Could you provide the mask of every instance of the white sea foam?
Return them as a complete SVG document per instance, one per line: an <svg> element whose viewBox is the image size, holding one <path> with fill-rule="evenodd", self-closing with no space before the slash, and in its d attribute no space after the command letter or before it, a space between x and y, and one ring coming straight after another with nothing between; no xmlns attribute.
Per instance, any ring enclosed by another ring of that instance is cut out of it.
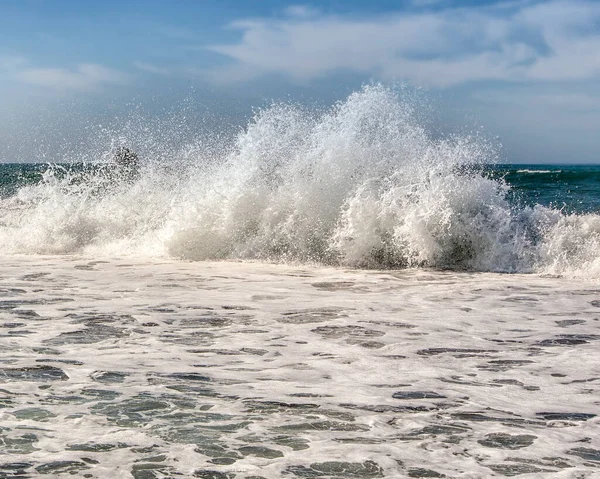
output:
<svg viewBox="0 0 600 479"><path fill-rule="evenodd" d="M0 477L147 477L262 478L343 477L352 479L445 476L460 479L522 475L538 478L592 478L598 476L600 409L598 402L598 290L586 282L535 276L424 270L376 271L306 266L120 258L93 260L76 255L1 257L0 297L3 317L0 344Z"/></svg>
<svg viewBox="0 0 600 479"><path fill-rule="evenodd" d="M560 173L563 171L561 170L540 170L524 169L520 169L516 171L518 172L516 173L536 174L543 174L556 173Z"/></svg>
<svg viewBox="0 0 600 479"><path fill-rule="evenodd" d="M83 253L93 255L166 255L195 260L224 259L255 259L280 262L303 262L373 268L423 266L487 271L540 272L596 277L600 275L600 217L594 214L569 216L547 208L518 209L509 203L506 183L486 177L476 166L496 160L495 145L476 135L433 137L418 119L419 104L398 90L371 84L325 112L315 113L291 104L278 104L259 112L233 142L204 134L203 138L180 148L168 147L163 135L147 128L130 128L116 143L137 142L148 136L141 175L135 182L120 181L100 169L94 173L61 176L51 167L40 184L22 188L16 196L3 200L0 207L0 246L5 253Z"/></svg>

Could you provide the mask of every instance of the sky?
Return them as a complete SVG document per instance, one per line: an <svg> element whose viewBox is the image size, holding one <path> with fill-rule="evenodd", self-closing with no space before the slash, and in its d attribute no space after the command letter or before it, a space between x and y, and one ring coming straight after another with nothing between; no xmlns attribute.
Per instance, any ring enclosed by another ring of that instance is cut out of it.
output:
<svg viewBox="0 0 600 479"><path fill-rule="evenodd" d="M503 160L524 163L600 163L600 0L503 1L449 0L335 0L306 3L266 0L255 2L231 0L109 0L86 2L75 0L1 0L0 5L0 161L22 161L42 151L28 146L46 142L49 151L60 143L76 143L85 132L83 125L98 124L110 117L128 115L128 109L143 109L156 115L189 101L243 126L253 108L273 99L327 103L339 100L366 83L407 84L424 92L436 106L438 122L449 127L480 128L503 143Z"/></svg>

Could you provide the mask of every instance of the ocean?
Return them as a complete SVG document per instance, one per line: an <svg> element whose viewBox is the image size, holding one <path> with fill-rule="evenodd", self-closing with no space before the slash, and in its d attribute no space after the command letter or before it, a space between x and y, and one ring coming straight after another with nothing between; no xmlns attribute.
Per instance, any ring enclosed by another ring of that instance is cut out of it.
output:
<svg viewBox="0 0 600 479"><path fill-rule="evenodd" d="M532 207L538 204L563 211L568 214L575 214L596 213L600 212L600 197L598 188L600 184L600 165L569 165L519 164L517 165L498 165L492 168L494 177L505 179L511 189L511 193L518 203Z"/></svg>
<svg viewBox="0 0 600 479"><path fill-rule="evenodd" d="M600 166L503 164L496 142L478 134L440 135L422 120L418 102L382 85L369 85L330 108L314 111L283 102L258 111L245 128L228 135L206 133L179 143L176 130L156 131L140 122L54 163L0 164L0 477L47 477L132 478L198 477L210 479L484 477L595 478L600 472L598 360L600 289ZM135 171L124 171L111 162L111 152L121 145L133 149L141 160Z"/></svg>

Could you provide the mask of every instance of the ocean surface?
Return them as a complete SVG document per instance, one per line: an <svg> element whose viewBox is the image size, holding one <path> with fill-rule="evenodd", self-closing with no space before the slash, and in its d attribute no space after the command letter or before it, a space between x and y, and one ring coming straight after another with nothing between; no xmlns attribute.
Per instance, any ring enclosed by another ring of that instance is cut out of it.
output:
<svg viewBox="0 0 600 479"><path fill-rule="evenodd" d="M600 475L600 368L598 358L600 335L600 166L501 164L498 145L480 134L440 135L422 117L419 101L382 85L370 85L328 109L316 111L285 103L259 110L247 126L226 136L203 131L195 140L182 142L175 125L134 121L121 130L101 134L86 147L48 164L0 164L0 478L28 477L263 479L475 478L502 477L591 479ZM111 162L112 152L122 145L136 151L140 167L125 172Z"/></svg>

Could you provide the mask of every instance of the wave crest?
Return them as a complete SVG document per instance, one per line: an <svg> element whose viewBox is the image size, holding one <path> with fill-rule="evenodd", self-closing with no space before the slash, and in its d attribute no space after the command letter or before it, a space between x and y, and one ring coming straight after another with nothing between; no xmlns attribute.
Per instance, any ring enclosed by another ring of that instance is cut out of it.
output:
<svg viewBox="0 0 600 479"><path fill-rule="evenodd" d="M478 166L496 160L496 145L477 135L436 137L418 121L419 104L404 91L370 84L325 112L312 112L292 104L276 104L258 113L233 142L213 143L203 148L201 141L172 152L173 157L187 160L165 164L163 148L155 164L150 154L139 178L133 183L105 177L98 168L84 178L57 174L51 167L40 184L21 188L17 194L1 202L0 244L5 252L171 255L192 260L225 259L252 259L288 262L306 262L374 268L425 266L483 271L538 272L578 275L590 270L599 271L600 217L596 215L568 215L546 208L521 209L509 203L507 184L487 177Z"/></svg>

